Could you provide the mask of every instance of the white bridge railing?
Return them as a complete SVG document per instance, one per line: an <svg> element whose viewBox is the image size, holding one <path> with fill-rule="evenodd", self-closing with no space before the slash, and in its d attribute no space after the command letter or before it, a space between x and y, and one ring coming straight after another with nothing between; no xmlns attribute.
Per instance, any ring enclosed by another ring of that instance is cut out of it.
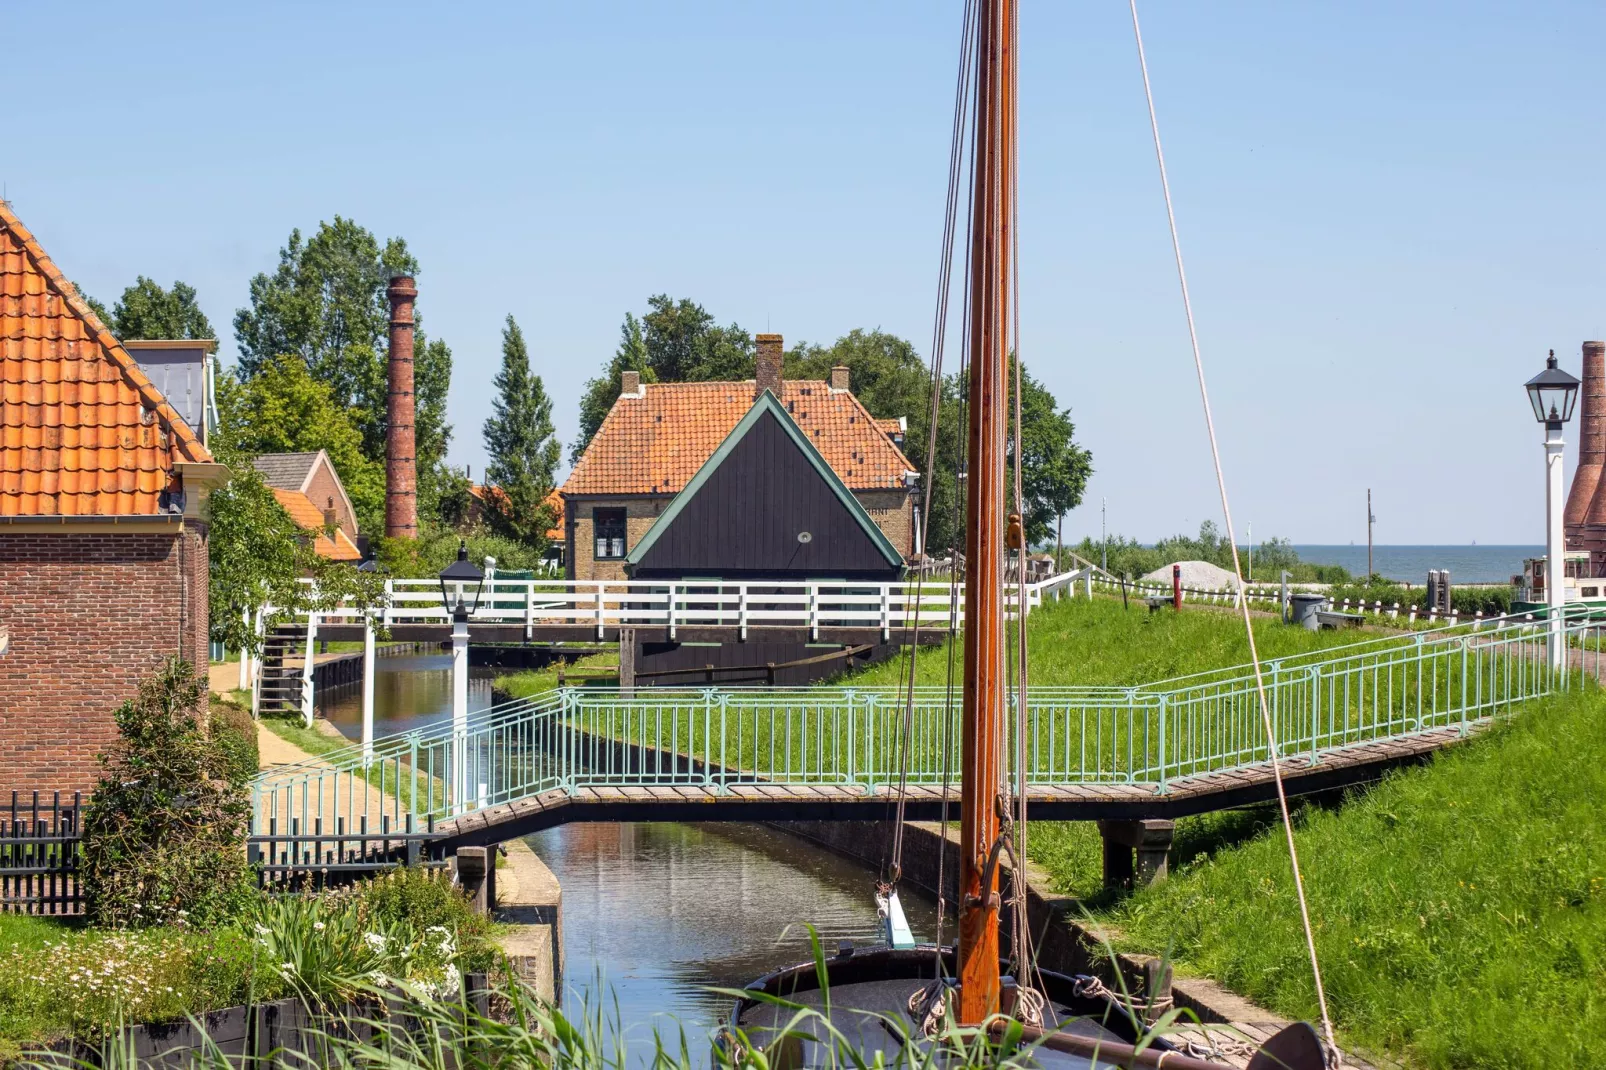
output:
<svg viewBox="0 0 1606 1070"><path fill-rule="evenodd" d="M942 629L963 620L963 595L948 582L912 581L881 583L823 579L801 582L693 580L643 580L603 581L493 578L487 578L469 620L474 623L523 626L527 636L538 626L582 626L592 629L600 640L608 630L623 627L663 627L672 639L683 626L733 628L742 639L752 627L806 628L814 639L822 628L877 629L886 640L893 629L925 628ZM387 580L383 606L374 609L338 608L315 613L318 624L446 624L449 620L438 578ZM1086 580L1086 569L1026 585L1027 611ZM475 592L471 584L451 591L452 601L474 606ZM1019 604L1014 585L1007 591L1009 607Z"/></svg>

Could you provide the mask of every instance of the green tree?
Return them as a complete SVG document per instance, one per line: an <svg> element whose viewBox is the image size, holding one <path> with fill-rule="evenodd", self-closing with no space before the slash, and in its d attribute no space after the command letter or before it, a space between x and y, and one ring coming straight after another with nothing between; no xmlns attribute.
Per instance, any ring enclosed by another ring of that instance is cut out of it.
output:
<svg viewBox="0 0 1606 1070"><path fill-rule="evenodd" d="M501 368L494 381L493 415L484 424L483 432L489 460L485 483L501 490L500 498L487 496L488 514L495 529L536 549L542 548L554 519L545 501L552 489L561 452L551 416L551 404L541 377L532 373L525 338L512 315L508 315L503 333Z"/></svg>
<svg viewBox="0 0 1606 1070"><path fill-rule="evenodd" d="M132 286L127 287L112 311L108 326L117 339L211 339L216 337L209 321L199 307L195 288L176 280L170 291L141 274Z"/></svg>
<svg viewBox="0 0 1606 1070"><path fill-rule="evenodd" d="M314 377L300 356L287 354L265 360L250 378L241 382L228 375L218 377L219 432L217 436L217 453L238 472L249 465L249 458L262 453L327 451L357 514L359 530L375 533L383 529L385 486L383 466L365 451L357 410L341 403L329 381Z"/></svg>
<svg viewBox="0 0 1606 1070"><path fill-rule="evenodd" d="M664 293L649 297L647 312L639 319L627 313L621 333L621 342L605 373L587 382L580 405L580 432L571 448L571 462L577 462L619 395L621 371L637 370L645 382L692 382L746 380L755 375L755 347L751 335L736 323L721 328L703 307L688 299L674 300Z"/></svg>
<svg viewBox="0 0 1606 1070"><path fill-rule="evenodd" d="M352 411L366 457L382 464L387 423L388 281L396 273L417 274L418 265L401 238L389 238L382 246L374 235L351 220L336 215L332 224L324 221L309 239L293 229L274 274L258 274L250 283L249 307L238 310L234 318L240 378L248 382L279 356L296 354L314 378L328 384L337 403ZM451 433L445 411L451 372L451 350L440 340L427 338L420 325L415 339L416 445L421 504L439 500L435 487Z"/></svg>
<svg viewBox="0 0 1606 1070"><path fill-rule="evenodd" d="M655 382L658 378L649 364L644 334L640 319L627 312L622 325L620 344L605 373L588 381L583 391L580 406L580 426L578 435L571 448L570 462L577 463L618 397L621 389L621 374L629 369L638 372L643 382Z"/></svg>
<svg viewBox="0 0 1606 1070"><path fill-rule="evenodd" d="M383 577L319 557L311 536L297 525L284 510L260 475L246 463L234 463L230 481L209 496L209 638L231 650L257 652L262 637L281 621L310 611L331 608L344 600L350 605L375 608L383 605ZM263 622L262 634L256 631L254 613L263 606L274 606L274 617Z"/></svg>
<svg viewBox="0 0 1606 1070"><path fill-rule="evenodd" d="M922 430L920 444L925 442L923 430L929 423L930 370L910 342L878 329L872 330L854 329L827 348L802 341L785 355L785 375L794 379L827 379L833 366L846 366L849 370L852 391L872 415L882 418L907 417L913 431L917 419ZM915 458L910 458L923 465L925 457Z"/></svg>
<svg viewBox="0 0 1606 1070"><path fill-rule="evenodd" d="M1069 410L1059 410L1054 396L1022 366L1021 373L1021 405L1022 489L1026 504L1024 515L1028 545L1041 544L1054 535L1059 518L1079 504L1093 469L1090 452L1076 444ZM1013 465L1015 442L1010 440L1008 462Z"/></svg>
<svg viewBox="0 0 1606 1070"><path fill-rule="evenodd" d="M215 745L207 733L202 707L206 685L189 664L172 657L115 714L120 739L114 750L100 757L103 770L84 819L82 876L88 913L99 925L120 928L173 924L207 927L224 921L248 901L253 891L244 848L251 807L245 781L225 748Z"/></svg>

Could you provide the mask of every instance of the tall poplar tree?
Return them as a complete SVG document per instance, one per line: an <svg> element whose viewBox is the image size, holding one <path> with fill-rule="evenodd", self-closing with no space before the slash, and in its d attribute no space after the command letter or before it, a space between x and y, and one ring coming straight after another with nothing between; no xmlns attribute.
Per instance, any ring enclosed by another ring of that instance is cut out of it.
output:
<svg viewBox="0 0 1606 1070"><path fill-rule="evenodd" d="M418 264L400 237L383 242L356 222L336 215L333 223L323 222L309 238L293 229L273 274L260 273L250 281L249 306L237 311L234 320L240 379L250 381L277 358L289 354L298 356L312 377L329 385L337 403L351 412L361 434L364 455L376 463L383 463L387 417L388 279L395 273L417 274ZM441 340L425 337L421 321L415 335L416 451L421 513L428 514L437 494L451 429L445 418L452 359L450 350Z"/></svg>
<svg viewBox="0 0 1606 1070"><path fill-rule="evenodd" d="M541 376L533 374L524 337L512 314L508 316L503 332L502 365L494 381L493 416L486 421L483 431L489 462L486 472L486 483L499 489L500 495L487 495L488 515L494 527L532 547L540 548L554 519L544 503L553 488L556 469L561 456L560 445L555 436L551 412L552 407Z"/></svg>

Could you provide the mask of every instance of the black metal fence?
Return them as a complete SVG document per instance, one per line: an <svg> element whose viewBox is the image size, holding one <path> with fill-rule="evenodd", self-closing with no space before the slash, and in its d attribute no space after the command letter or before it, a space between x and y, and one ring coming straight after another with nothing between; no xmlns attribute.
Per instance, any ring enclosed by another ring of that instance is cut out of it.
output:
<svg viewBox="0 0 1606 1070"><path fill-rule="evenodd" d="M431 818L425 831L417 830L410 814L402 828L394 828L388 815L382 818L377 831L371 830L367 819L360 820L357 830L348 830L344 817L337 820L333 833L324 831L322 820L315 820L311 832L302 829L299 819L292 819L287 833L281 830L277 819L269 819L267 834L253 836L248 843L248 859L257 873L260 887L272 891L302 891L336 887L403 865L434 867L446 866L445 856L433 845L438 838Z"/></svg>
<svg viewBox="0 0 1606 1070"><path fill-rule="evenodd" d="M0 806L0 912L65 916L80 915L85 907L80 879L82 822L86 801L79 792L64 801L61 793L12 792L8 811ZM306 891L340 886L403 865L446 866L446 858L432 843L439 838L432 825L418 832L409 818L404 827L394 830L387 816L377 831L370 831L365 820L355 832L348 832L342 819L332 834L324 832L319 821L310 832L302 830L296 821L284 835L272 821L267 835L252 837L246 849L260 886L271 891Z"/></svg>
<svg viewBox="0 0 1606 1070"><path fill-rule="evenodd" d="M31 914L74 915L82 912L83 905L79 871L81 856L80 843L84 800L75 792L65 803L60 792L50 793L48 800L42 800L40 792L11 792L9 812L0 809L0 910Z"/></svg>

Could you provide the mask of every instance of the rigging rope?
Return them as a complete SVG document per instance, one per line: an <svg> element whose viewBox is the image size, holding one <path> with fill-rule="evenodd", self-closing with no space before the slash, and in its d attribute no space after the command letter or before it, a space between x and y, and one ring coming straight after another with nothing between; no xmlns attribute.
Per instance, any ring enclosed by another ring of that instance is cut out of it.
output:
<svg viewBox="0 0 1606 1070"><path fill-rule="evenodd" d="M1271 718L1240 566L1228 496L1206 384L1204 368L1187 283L1177 224L1164 160L1160 134L1138 16L1137 0L1129 0L1132 22L1183 303L1216 478L1223 511L1227 540L1232 553L1237 592L1237 601L1246 630L1263 726L1266 734L1269 755L1325 1037L1334 1058L1338 1051L1327 1003L1280 764L1279 752Z"/></svg>
<svg viewBox="0 0 1606 1070"><path fill-rule="evenodd" d="M946 331L952 279L953 251L960 176L966 158L964 134L967 124L971 61L970 38L974 28L975 0L967 0L963 12L959 71L956 76L956 89L939 271L938 299L934 313L931 365L931 399L926 450L926 491L921 506L921 527L923 534L910 651L908 659L898 789L890 875L894 885L901 876L907 795L907 776L912 727L924 586L929 570L931 525L940 425ZM951 719L947 715L952 700L953 642L957 614L952 603L954 586L951 580L948 622L949 644L948 675L944 719L942 819L944 844L946 840L951 744ZM937 887L938 903L936 946L941 948L944 919L944 873L945 851L939 850Z"/></svg>

